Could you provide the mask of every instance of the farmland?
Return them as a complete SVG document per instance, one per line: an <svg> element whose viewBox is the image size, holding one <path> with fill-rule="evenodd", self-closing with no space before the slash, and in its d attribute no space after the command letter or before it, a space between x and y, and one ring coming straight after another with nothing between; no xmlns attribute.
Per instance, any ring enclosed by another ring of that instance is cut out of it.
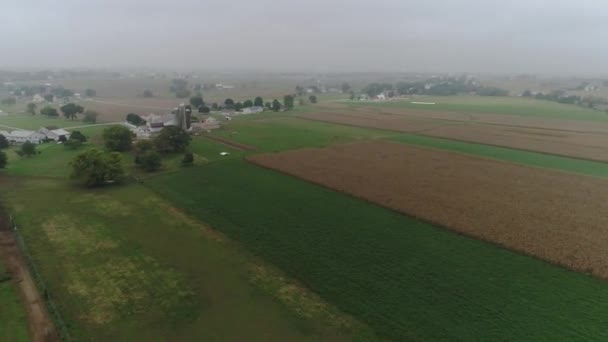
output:
<svg viewBox="0 0 608 342"><path fill-rule="evenodd" d="M25 313L18 294L11 279L7 279L8 275L2 264L0 262L0 306L3 310L0 310L0 340L5 341L12 341L19 342L24 341L29 341Z"/></svg>
<svg viewBox="0 0 608 342"><path fill-rule="evenodd" d="M452 233L359 200L291 177L234 160L183 171L180 178L166 175L155 178L148 184L166 198L233 238L243 243L254 252L282 268L341 309L358 317L391 339L489 339L528 340L569 338L600 339L607 333L603 325L607 308L602 304L608 297L608 288L600 281L469 238ZM207 191L194 191L202 187Z"/></svg>
<svg viewBox="0 0 608 342"><path fill-rule="evenodd" d="M606 340L608 289L605 282L604 227L605 187L608 170L596 137L608 132L601 113L547 102L505 98L444 97L445 107L420 108L406 103L356 103L318 96L330 102L301 106L292 111L236 117L211 133L194 136L189 148L196 158L194 167L181 167L181 153L162 156L163 168L152 174L134 168L132 152L122 153L126 171L140 181L98 189L81 189L69 183L67 162L84 149L101 147L103 126L79 128L90 140L76 152L55 144L39 145L40 154L27 159L17 156L15 147L8 148L9 163L0 199L13 211L52 296L75 338L85 340L380 340ZM122 120L127 112L145 113L181 102L168 93L168 81L125 80L109 81L75 80L66 87L94 87L98 92L97 102L82 101L84 107L101 111L100 122ZM204 95L207 101L226 97L249 98L262 89L280 95L289 89L251 85ZM47 121L78 125L83 122L18 115L0 118L0 125L9 122L36 129ZM495 139L510 130L511 141L520 141L524 146L455 137L440 129L472 129L462 134ZM563 140L561 147L581 146L575 153L553 153L537 148L541 141L552 147ZM157 96L149 99L136 96L140 88L151 88ZM326 120L343 116L351 121ZM594 137L588 145L581 135ZM583 272L575 273L557 263Z"/></svg>
<svg viewBox="0 0 608 342"><path fill-rule="evenodd" d="M377 109L373 107L358 107L350 109L342 105L330 104L327 111L303 114L299 117L319 121L413 133L440 138L520 149L591 160L608 161L608 140L607 135L608 125L591 122L576 122L565 120L554 120L487 113L472 113L401 109Z"/></svg>
<svg viewBox="0 0 608 342"><path fill-rule="evenodd" d="M307 149L255 157L251 159L256 164L278 170L373 202L480 239L496 243L583 272L590 272L596 276L608 279L608 262L603 251L608 239L603 227L608 226L607 217L596 215L607 211L608 181L503 163L441 151L417 148L386 142L364 142L337 146L325 149Z"/></svg>

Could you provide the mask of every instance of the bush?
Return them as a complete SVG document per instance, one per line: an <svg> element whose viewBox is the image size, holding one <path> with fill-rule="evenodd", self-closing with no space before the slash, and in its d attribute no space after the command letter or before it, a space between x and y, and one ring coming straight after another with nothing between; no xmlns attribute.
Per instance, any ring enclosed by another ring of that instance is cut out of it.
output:
<svg viewBox="0 0 608 342"><path fill-rule="evenodd" d="M37 154L36 147L36 145L28 141L21 145L21 149L17 152L18 155L24 157L22 156L28 157Z"/></svg>
<svg viewBox="0 0 608 342"><path fill-rule="evenodd" d="M7 154L1 151L0 152L0 169L4 169L6 166L8 162Z"/></svg>
<svg viewBox="0 0 608 342"><path fill-rule="evenodd" d="M148 172L152 172L158 170L161 166L161 158L160 154L152 150L148 150L141 155L137 157L138 165L144 170Z"/></svg>
<svg viewBox="0 0 608 342"><path fill-rule="evenodd" d="M88 110L84 112L83 121L85 122L92 123L96 123L97 118L99 114L98 112L90 110Z"/></svg>
<svg viewBox="0 0 608 342"><path fill-rule="evenodd" d="M10 145L9 141L8 140L4 135L0 135L0 149L8 148Z"/></svg>
<svg viewBox="0 0 608 342"><path fill-rule="evenodd" d="M188 166L192 165L194 161L194 157L192 152L189 152L185 154L182 160L182 165L187 166Z"/></svg>
<svg viewBox="0 0 608 342"><path fill-rule="evenodd" d="M175 126L170 126L162 129L158 136L154 140L154 144L158 152L162 152L166 153L173 152L182 152L189 146L191 139L190 135L186 132L179 128Z"/></svg>
<svg viewBox="0 0 608 342"><path fill-rule="evenodd" d="M131 124L136 126L140 126L146 124L146 122L140 115L133 113L128 113L126 117L126 121Z"/></svg>
<svg viewBox="0 0 608 342"><path fill-rule="evenodd" d="M103 130L103 137L105 144L106 148L111 151L121 152L126 151L130 149L132 145L133 133L127 128L123 126L112 126Z"/></svg>

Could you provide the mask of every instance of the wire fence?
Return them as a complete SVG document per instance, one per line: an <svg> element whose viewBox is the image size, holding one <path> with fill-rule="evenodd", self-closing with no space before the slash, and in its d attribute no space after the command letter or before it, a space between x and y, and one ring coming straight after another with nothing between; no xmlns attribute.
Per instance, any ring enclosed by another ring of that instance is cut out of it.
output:
<svg viewBox="0 0 608 342"><path fill-rule="evenodd" d="M25 241L18 228L17 224L13 215L9 215L9 227L11 227L15 235L18 248L26 261L30 272L38 290L42 297L47 307L48 312L53 321L58 334L62 341L75 341L70 334L69 329L57 307L40 272L39 272Z"/></svg>

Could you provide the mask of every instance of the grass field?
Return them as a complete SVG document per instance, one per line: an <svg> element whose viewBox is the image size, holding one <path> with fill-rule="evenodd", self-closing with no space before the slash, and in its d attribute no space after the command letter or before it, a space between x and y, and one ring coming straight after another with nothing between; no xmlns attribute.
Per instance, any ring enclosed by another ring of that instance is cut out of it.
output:
<svg viewBox="0 0 608 342"><path fill-rule="evenodd" d="M570 120L595 121L608 121L608 113L606 113L573 105L566 105L548 101L517 97L498 97L447 96L443 97L426 97L408 100L387 102L373 102L369 101L355 102L345 102L354 106L371 106L405 108L433 110L440 111L447 111L481 113L491 113L521 116ZM425 105L411 104L410 101L436 102L436 105Z"/></svg>
<svg viewBox="0 0 608 342"><path fill-rule="evenodd" d="M8 276L2 264L0 262L0 341L21 342L30 341L25 314L21 301L12 281Z"/></svg>
<svg viewBox="0 0 608 342"><path fill-rule="evenodd" d="M608 338L604 323L608 316L608 287L600 281L431 226L367 203L311 184L297 179L235 160L186 170L179 176L161 176L147 183L164 197L233 238L243 243L253 251L288 272L325 298L369 324L378 332L392 339L437 340L441 339L474 340L600 340Z"/></svg>
<svg viewBox="0 0 608 342"><path fill-rule="evenodd" d="M78 340L235 340L284 341L347 340L371 335L357 323L343 316L294 283L289 283L281 273L252 257L205 226L185 216L160 197L141 185L135 185L87 191L72 188L60 180L32 178L15 180L10 191L3 193L3 197L15 209L17 220L42 273L72 332Z"/></svg>
<svg viewBox="0 0 608 342"><path fill-rule="evenodd" d="M53 118L49 118L45 116L38 115L32 116L28 114L16 114L3 117L0 117L0 125L13 127L26 130L37 130L42 127L53 126L64 128L72 126L81 126L86 124L79 120L69 120L61 117ZM0 130L6 130L6 128L0 127Z"/></svg>
<svg viewBox="0 0 608 342"><path fill-rule="evenodd" d="M354 140L379 138L395 134L393 132L328 124L319 122L308 121L290 117L273 118L252 120L233 120L226 128L212 133L220 136L244 144L256 147L259 152L274 152L305 147L322 147L331 144L342 143Z"/></svg>

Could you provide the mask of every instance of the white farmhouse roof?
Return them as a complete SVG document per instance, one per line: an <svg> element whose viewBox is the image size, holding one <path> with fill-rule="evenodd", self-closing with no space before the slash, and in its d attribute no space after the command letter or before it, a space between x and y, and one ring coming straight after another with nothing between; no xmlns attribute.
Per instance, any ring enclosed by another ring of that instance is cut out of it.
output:
<svg viewBox="0 0 608 342"><path fill-rule="evenodd" d="M66 135L70 135L70 132L67 131L63 129L54 129L56 130L51 130L51 132L59 136Z"/></svg>
<svg viewBox="0 0 608 342"><path fill-rule="evenodd" d="M31 136L31 135L36 133L35 131L23 130L16 130L14 131L13 131L9 134L13 137L20 137L25 138Z"/></svg>

